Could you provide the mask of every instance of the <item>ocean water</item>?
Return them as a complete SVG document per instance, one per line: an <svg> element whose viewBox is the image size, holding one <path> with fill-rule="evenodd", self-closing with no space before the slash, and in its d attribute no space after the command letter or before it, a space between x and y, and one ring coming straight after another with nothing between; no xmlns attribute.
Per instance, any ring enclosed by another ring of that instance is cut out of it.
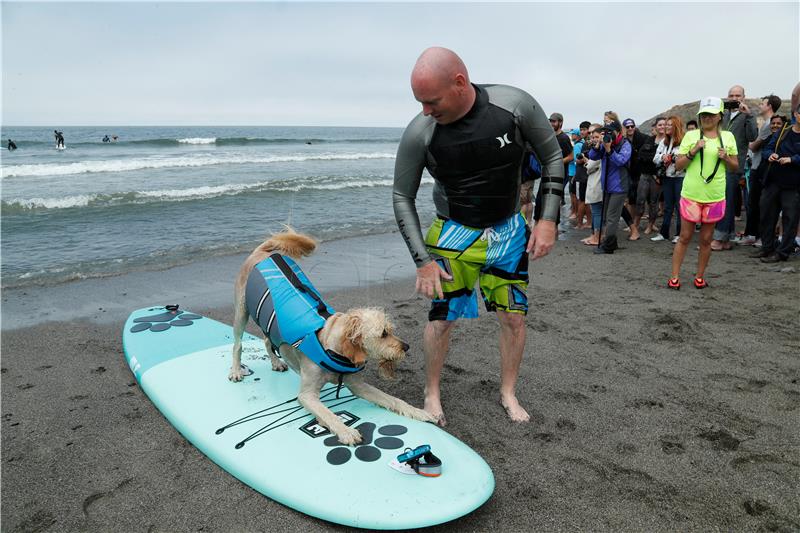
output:
<svg viewBox="0 0 800 533"><path fill-rule="evenodd" d="M13 139L19 150L0 152L0 215L2 287L13 287L119 274L134 270L163 268L210 256L249 251L271 231L279 231L284 223L326 241L363 234L386 233L395 229L391 193L394 159L402 128L262 127L59 127L64 133L66 150L56 150L52 127L2 127L1 140ZM426 173L416 202L423 221L432 218L431 179ZM118 136L117 142L102 143L103 135Z"/></svg>

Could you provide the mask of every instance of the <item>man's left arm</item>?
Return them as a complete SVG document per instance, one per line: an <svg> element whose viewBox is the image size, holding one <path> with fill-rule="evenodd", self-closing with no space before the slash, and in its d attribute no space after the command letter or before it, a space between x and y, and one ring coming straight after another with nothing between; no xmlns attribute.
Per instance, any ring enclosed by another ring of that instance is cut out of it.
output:
<svg viewBox="0 0 800 533"><path fill-rule="evenodd" d="M534 260L547 255L553 247L557 234L556 226L563 196L564 182L564 167L562 151L554 132L544 112L534 98L521 90L523 100L517 107L517 118L522 136L531 146L541 164L542 170L541 192L542 204L540 220L535 224L526 250Z"/></svg>

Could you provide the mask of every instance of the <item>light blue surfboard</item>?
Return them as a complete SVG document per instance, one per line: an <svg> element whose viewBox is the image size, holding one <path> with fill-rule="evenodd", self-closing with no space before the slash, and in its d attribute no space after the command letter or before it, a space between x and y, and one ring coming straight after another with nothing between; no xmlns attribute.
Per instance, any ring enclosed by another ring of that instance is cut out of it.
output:
<svg viewBox="0 0 800 533"><path fill-rule="evenodd" d="M300 379L293 371L273 372L262 340L245 333L242 360L254 373L238 384L227 380L232 350L232 327L185 311L153 307L134 311L124 325L123 342L126 358L143 391L182 435L218 465L249 486L284 505L323 520L354 527L380 529L420 528L453 520L475 510L489 498L494 489L494 477L487 463L473 450L435 425L404 418L353 396L345 386L337 394L335 386L327 386L321 394L324 403L350 425L359 429L365 440L357 447L344 447L296 402ZM427 443L442 462L442 475L435 478L404 474L388 466L405 449Z"/></svg>

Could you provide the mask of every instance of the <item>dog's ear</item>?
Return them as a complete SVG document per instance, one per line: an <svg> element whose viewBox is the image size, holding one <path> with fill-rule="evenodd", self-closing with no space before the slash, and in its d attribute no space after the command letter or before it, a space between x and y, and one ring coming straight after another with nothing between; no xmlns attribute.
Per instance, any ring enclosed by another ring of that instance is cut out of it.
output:
<svg viewBox="0 0 800 533"><path fill-rule="evenodd" d="M341 344L341 354L357 365L362 365L366 362L367 355L363 347L362 320L358 315L348 315L345 319L345 324Z"/></svg>

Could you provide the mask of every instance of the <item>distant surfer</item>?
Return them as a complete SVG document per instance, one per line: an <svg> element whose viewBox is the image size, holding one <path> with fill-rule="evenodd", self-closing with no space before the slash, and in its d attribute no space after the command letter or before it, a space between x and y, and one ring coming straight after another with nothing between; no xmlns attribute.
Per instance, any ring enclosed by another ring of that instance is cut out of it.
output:
<svg viewBox="0 0 800 533"><path fill-rule="evenodd" d="M16 150L17 148L16 144L10 139L8 139L7 149L10 151Z"/></svg>
<svg viewBox="0 0 800 533"><path fill-rule="evenodd" d="M113 135L112 138L112 142L117 142L118 138L118 136L117 135Z"/></svg>
<svg viewBox="0 0 800 533"><path fill-rule="evenodd" d="M62 149L65 147L65 143L63 134L64 133L57 130L54 130L55 139L56 143L56 148L58 149Z"/></svg>
<svg viewBox="0 0 800 533"><path fill-rule="evenodd" d="M547 255L555 244L557 219L563 195L564 168L561 150L546 115L532 96L515 87L500 85L475 85L470 82L465 64L453 51L442 48L428 48L419 58L410 77L413 96L422 106L422 112L412 120L402 135L395 164L393 199L396 221L416 265L416 290L432 300L423 342L426 359L425 409L442 425L446 424L440 397L440 381L453 327L457 318L478 318L477 294L474 286L478 281L487 311L496 311L500 326L500 402L513 422L526 422L531 418L518 401L515 391L526 338L528 262ZM520 214L520 176L524 150L529 143L542 165L540 220L534 225ZM437 216L424 238L415 204L424 167L435 180L433 192Z"/></svg>
<svg viewBox="0 0 800 533"><path fill-rule="evenodd" d="M103 143L109 143L110 141L110 139L108 135L105 135L102 140Z"/></svg>

